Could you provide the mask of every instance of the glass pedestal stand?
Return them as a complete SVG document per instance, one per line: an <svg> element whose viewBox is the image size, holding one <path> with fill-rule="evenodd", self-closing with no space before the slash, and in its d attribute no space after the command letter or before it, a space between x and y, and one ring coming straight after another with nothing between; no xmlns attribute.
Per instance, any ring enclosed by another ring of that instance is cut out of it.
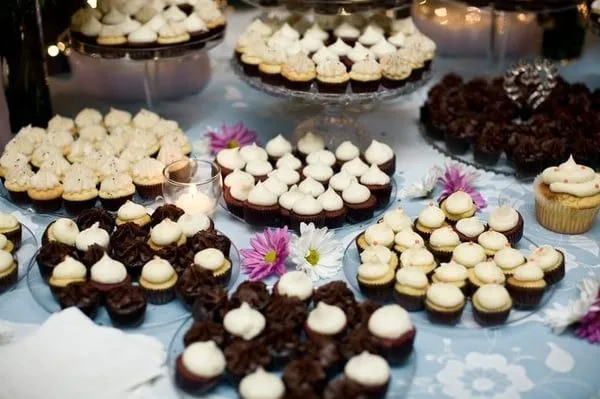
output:
<svg viewBox="0 0 600 399"><path fill-rule="evenodd" d="M426 71L419 80L408 82L402 87L395 89L388 89L381 87L377 92L361 93L354 93L348 92L336 94L318 92L315 86L308 91L291 90L286 87L264 83L261 78L246 75L237 59L231 59L231 66L234 73L243 81L254 89L278 98L292 99L297 101L322 107L322 111L317 115L301 122L294 128L294 135L296 140L308 132L312 132L320 135L328 140L326 144L330 148L334 148L343 141L350 140L362 149L368 146L372 137L368 129L362 126L358 119L358 113L349 111L361 110L365 106L370 106L386 100L392 100L409 95L420 89L429 82L433 74L433 69Z"/></svg>

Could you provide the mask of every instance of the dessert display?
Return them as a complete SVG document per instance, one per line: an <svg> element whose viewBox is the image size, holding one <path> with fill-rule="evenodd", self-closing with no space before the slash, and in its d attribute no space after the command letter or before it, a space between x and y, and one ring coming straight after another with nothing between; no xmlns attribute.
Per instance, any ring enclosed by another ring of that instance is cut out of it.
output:
<svg viewBox="0 0 600 399"><path fill-rule="evenodd" d="M0 212L0 295L8 291L16 285L21 278L25 276L25 270L26 266L37 246L37 241L33 233L13 215L2 212Z"/></svg>
<svg viewBox="0 0 600 399"><path fill-rule="evenodd" d="M132 326L141 324L150 316L152 324L170 322L189 314L184 307L192 308L196 296L207 293L202 290L210 284L213 294L224 293L239 265L239 256L228 238L217 231L209 217L204 215L189 215L174 205L162 205L151 216L143 206L129 201L119 208L116 216L97 207L84 210L76 219L60 218L50 223L43 234L41 247L30 262L28 273L29 288L36 301L50 313L71 306L76 306L92 317L98 313L98 307L105 307L111 322L118 326ZM151 314L162 306L174 301L177 296L183 303L165 311L168 316L154 319ZM107 323L106 316L98 316L98 322Z"/></svg>
<svg viewBox="0 0 600 399"><path fill-rule="evenodd" d="M39 212L53 212L75 214L99 204L105 209L115 211L137 193L138 200L153 200L162 193L163 169L167 164L182 159L191 153L191 145L176 121L163 119L153 112L143 109L135 115L113 108L104 116L96 109L85 108L73 119L57 115L51 119L46 128L28 126L21 129L6 146L0 158L0 175L4 183L3 194L16 204L22 206L31 206Z"/></svg>
<svg viewBox="0 0 600 399"><path fill-rule="evenodd" d="M96 8L86 6L76 11L71 17L70 32L73 39L80 43L93 45L96 50L101 49L104 56L115 55L129 51L138 52L150 49L176 48L181 47L202 48L205 41L223 34L226 24L226 19L217 3L213 0L169 2L144 0L118 3L100 2Z"/></svg>
<svg viewBox="0 0 600 399"><path fill-rule="evenodd" d="M390 203L395 185L393 177L395 170L395 155L392 149L386 144L373 140L363 153L350 141L343 142L336 149L327 150L323 138L309 132L299 140L295 148L281 135L267 142L265 149L254 144L240 148L224 149L217 153L216 162L220 167L224 177L223 200L227 209L234 215L252 225L287 225L296 230L301 223L313 223L318 227L327 226L331 228L341 227L346 221L352 223L368 220Z"/></svg>
<svg viewBox="0 0 600 399"><path fill-rule="evenodd" d="M431 204L421 211L414 221L400 208L388 211L379 222L368 227L347 247L344 259L344 271L349 282L366 297L381 303L396 302L408 311L424 310L432 323L455 324L460 323L463 312L470 311L477 323L483 326L502 324L511 318L511 311L531 311L539 306L555 284L559 283L565 276L565 258L562 252L546 244L529 251L518 244L522 236L523 222L518 212L505 206L492 209L487 224L469 212L457 220L452 201L449 208ZM493 229L500 226L500 232Z"/></svg>
<svg viewBox="0 0 600 399"><path fill-rule="evenodd" d="M600 205L600 173L596 173L593 169L587 166L577 164L571 155L567 161L559 165L546 168L536 179L534 183L536 217L539 223L546 228L558 233L569 234L580 234L590 230L596 219Z"/></svg>
<svg viewBox="0 0 600 399"><path fill-rule="evenodd" d="M421 109L421 121L425 128L427 137L432 139L436 147L477 165L504 171L514 171L521 176L534 176L548 167L560 164L571 154L577 163L596 168L600 159L600 137L594 124L600 105L600 90L592 91L580 83L569 83L559 78L556 86L545 101L533 111L529 112L520 109L509 99L504 90L502 77L489 80L481 78L465 81L457 75L451 74L446 76L429 91L428 98Z"/></svg>
<svg viewBox="0 0 600 399"><path fill-rule="evenodd" d="M193 395L202 395L228 380L233 382L241 398L268 397L328 397L330 391L343 387L357 393L358 397L384 396L396 370L408 367L406 363L412 352L416 331L407 311L397 304L381 305L371 301L358 302L344 282L333 281L315 289L310 279L304 280L295 272L288 272L276 283L277 291L270 294L263 282L243 282L230 297L220 300L223 311L209 315L205 310L216 303L210 296L197 297L193 323L184 323L172 341L170 349L177 387ZM295 290L296 281L303 286Z"/></svg>
<svg viewBox="0 0 600 399"><path fill-rule="evenodd" d="M279 18L256 19L247 27L238 40L235 49L235 58L246 76L260 78L265 85L284 86L293 91L313 91L321 93L368 93L403 88L407 83L419 81L429 72L436 50L435 43L416 29L410 18L394 20L378 14L358 13L345 17L332 17L325 22L316 16L312 19L292 14L285 14Z"/></svg>

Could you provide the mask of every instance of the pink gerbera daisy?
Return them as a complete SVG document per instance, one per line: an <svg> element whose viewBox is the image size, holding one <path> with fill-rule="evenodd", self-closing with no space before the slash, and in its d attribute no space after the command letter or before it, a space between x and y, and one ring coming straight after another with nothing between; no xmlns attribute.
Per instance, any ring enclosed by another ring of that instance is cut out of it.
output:
<svg viewBox="0 0 600 399"><path fill-rule="evenodd" d="M232 126L222 125L220 131L210 131L206 133L210 139L211 150L213 154L223 149L241 147L254 143L257 137L256 132L249 129L241 122L240 122Z"/></svg>
<svg viewBox="0 0 600 399"><path fill-rule="evenodd" d="M252 249L241 249L242 261L242 268L252 281L260 280L274 273L280 276L285 273L286 269L284 264L289 254L289 235L287 227L275 229L270 228L265 230L262 234L255 234L250 241Z"/></svg>

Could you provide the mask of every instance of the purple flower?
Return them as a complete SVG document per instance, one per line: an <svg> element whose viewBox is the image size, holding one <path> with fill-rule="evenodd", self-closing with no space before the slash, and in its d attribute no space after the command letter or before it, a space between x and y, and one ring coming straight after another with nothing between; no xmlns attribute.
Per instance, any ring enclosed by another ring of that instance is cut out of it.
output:
<svg viewBox="0 0 600 399"><path fill-rule="evenodd" d="M599 291L595 302L592 306L588 312L580 321L578 326L575 331L575 334L580 338L587 339L591 343L596 344L600 344L600 291Z"/></svg>
<svg viewBox="0 0 600 399"><path fill-rule="evenodd" d="M210 139L211 152L214 154L223 149L241 147L252 144L257 138L256 132L250 130L241 122L240 122L232 126L222 125L221 131L210 131L206 133Z"/></svg>
<svg viewBox="0 0 600 399"><path fill-rule="evenodd" d="M481 210L487 208L487 202L479 192L475 190L472 184L473 176L467 172L464 172L461 167L457 165L447 166L441 178L443 186L443 191L438 200L440 203L453 193L458 191L462 191L470 195L473 200L477 210Z"/></svg>
<svg viewBox="0 0 600 399"><path fill-rule="evenodd" d="M274 273L280 276L286 272L284 264L289 254L289 235L287 227L275 229L270 228L265 230L262 234L257 234L252 238L250 242L252 249L241 249L242 261L242 268L252 281L260 280Z"/></svg>

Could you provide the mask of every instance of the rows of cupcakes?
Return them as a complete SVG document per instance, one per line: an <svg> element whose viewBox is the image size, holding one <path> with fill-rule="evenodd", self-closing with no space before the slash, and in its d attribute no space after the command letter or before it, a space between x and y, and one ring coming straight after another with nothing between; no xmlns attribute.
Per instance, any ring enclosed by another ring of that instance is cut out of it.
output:
<svg viewBox="0 0 600 399"><path fill-rule="evenodd" d="M255 144L239 148L224 149L217 153L216 160L224 177L224 200L229 211L253 225L274 224L278 223L296 228L303 222L313 223L317 226L339 227L347 220L354 222L372 218L376 208L385 206L389 203L392 191L392 175L395 170L395 156L393 150L386 144L373 140L363 153L350 141L343 142L333 151L327 150L323 138L309 133L299 140L295 150L292 144L280 135L269 141L264 149Z"/></svg>
<svg viewBox="0 0 600 399"><path fill-rule="evenodd" d="M17 283L19 275L19 263L16 254L21 245L23 235L22 226L18 219L13 215L2 212L0 212L0 293L7 291Z"/></svg>
<svg viewBox="0 0 600 399"><path fill-rule="evenodd" d="M292 17L284 20L254 20L246 29L236 44L235 53L246 74L250 76L260 76L265 83L276 85L284 85L291 89L307 91L314 85L319 92L344 93L350 85L353 92L375 92L381 86L392 89L404 86L407 82L419 80L430 67L436 48L435 43L415 29L410 18L391 26L383 26L378 19L361 22L352 17L341 21L331 31L327 31L314 20L311 24L303 19L298 20ZM394 28L398 31L389 31Z"/></svg>
<svg viewBox="0 0 600 399"><path fill-rule="evenodd" d="M96 109L85 108L72 119L57 115L50 120L46 128L28 126L21 129L18 133L6 146L0 160L0 176L9 195L15 203L31 203L38 211L54 211L60 209L63 204L68 212L76 214L82 210L96 205L98 199L104 208L114 211L137 192L143 199L153 199L162 193L163 170L166 165L185 158L191 151L191 145L176 121L164 119L155 113L144 109L133 115L128 112L112 108L105 116Z"/></svg>
<svg viewBox="0 0 600 399"><path fill-rule="evenodd" d="M80 40L108 47L140 48L154 46L170 46L204 39L224 29L226 20L217 3L212 0L186 0L185 2L168 0L135 0L118 3L105 2L96 8L87 6L80 9L71 16L70 32Z"/></svg>
<svg viewBox="0 0 600 399"><path fill-rule="evenodd" d="M94 208L83 211L76 219L60 218L48 225L42 239L42 245L36 257L39 272L62 308L76 306L93 319L99 306L104 303L114 324L129 326L143 322L147 304L161 305L170 302L177 296L187 308L193 303L186 294L190 281L195 281L197 275L206 275L220 287L227 287L234 267L230 259L231 240L215 230L213 221L203 214L191 215L173 205L164 205L158 208L150 215L144 207L129 201L120 207L115 216L102 209Z"/></svg>
<svg viewBox="0 0 600 399"><path fill-rule="evenodd" d="M390 366L401 366L412 351L416 331L406 311L399 305L382 306L372 301L357 302L352 292L343 282L334 281L315 289L310 278L302 272L294 271L283 274L270 293L263 282L244 281L230 297L200 294L195 303L193 313L195 321L183 338L185 350L176 358L175 377L178 386L189 393L202 395L219 384L228 382L237 388L240 398L327 397L384 397L392 379ZM281 370L281 378L272 372Z"/></svg>
<svg viewBox="0 0 600 399"><path fill-rule="evenodd" d="M394 300L410 311L426 309L430 319L435 322L454 324L459 321L468 298L470 297L475 320L482 325L491 325L505 323L513 307L523 309L537 307L542 301L545 293L550 286L561 281L565 274L565 258L562 252L548 245L538 247L526 255L514 247L516 242L510 240L516 237L512 230L518 228L520 217L515 209L504 207L495 208L491 213L486 226L475 216L455 220L453 214L447 215L442 208L429 204L414 221L400 209L393 210L385 214L380 222L369 227L357 237L356 242L361 261L356 278L358 285L365 296L383 301ZM432 231L423 231L423 224L427 225Z"/></svg>

